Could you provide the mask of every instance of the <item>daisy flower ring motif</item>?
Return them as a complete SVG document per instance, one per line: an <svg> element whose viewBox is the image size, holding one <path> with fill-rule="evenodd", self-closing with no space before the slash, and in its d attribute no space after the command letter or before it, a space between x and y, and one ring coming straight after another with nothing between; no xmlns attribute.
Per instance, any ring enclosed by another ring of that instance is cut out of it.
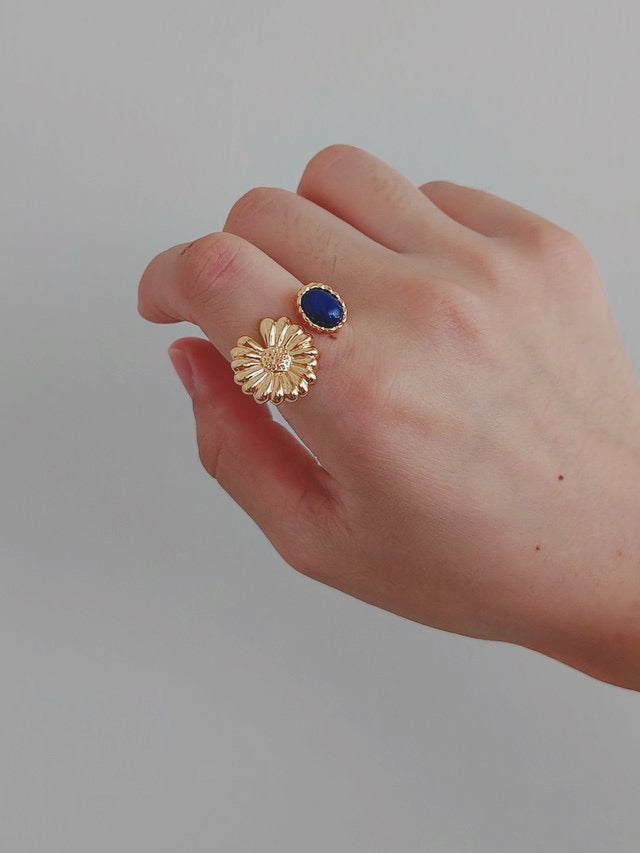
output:
<svg viewBox="0 0 640 853"><path fill-rule="evenodd" d="M309 387L317 379L314 370L317 364L318 351L313 345L313 337L284 315L277 320L265 317L260 323L260 334L265 344L259 343L249 336L242 335L230 352L232 358L231 367L234 373L234 381L241 386L244 393L252 394L256 402L263 403L270 401L277 405L286 400L292 402L307 394Z"/></svg>

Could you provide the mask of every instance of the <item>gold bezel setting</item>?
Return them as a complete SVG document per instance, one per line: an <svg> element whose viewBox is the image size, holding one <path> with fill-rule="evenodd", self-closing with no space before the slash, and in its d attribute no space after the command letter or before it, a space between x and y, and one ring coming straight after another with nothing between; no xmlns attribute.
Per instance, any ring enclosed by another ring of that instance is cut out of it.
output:
<svg viewBox="0 0 640 853"><path fill-rule="evenodd" d="M345 302L339 294L329 286L320 282L312 282L300 288L297 294L296 304L298 313L304 322L315 330L324 333L332 333L343 327L347 320L347 308ZM331 327L320 326L312 321L306 314L301 304L302 298L306 292L313 289L321 289L327 291L337 300L341 307L342 313L342 319L339 324Z"/></svg>

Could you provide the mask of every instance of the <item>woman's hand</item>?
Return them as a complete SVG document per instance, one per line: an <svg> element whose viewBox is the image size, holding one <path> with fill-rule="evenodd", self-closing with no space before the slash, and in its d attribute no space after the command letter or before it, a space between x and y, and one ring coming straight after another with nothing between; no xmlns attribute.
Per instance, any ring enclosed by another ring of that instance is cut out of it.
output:
<svg viewBox="0 0 640 853"><path fill-rule="evenodd" d="M209 338L181 338L171 347L172 360L192 397L200 456L206 469L254 519L286 561L304 574L407 618L450 631L525 645L613 683L640 689L640 395L635 375L613 324L595 266L576 236L531 212L485 192L438 180L418 187L378 158L354 146L334 145L320 151L307 165L296 193L277 188L255 187L235 203L222 230L167 250L152 260L140 280L139 312L151 322L194 322ZM330 284L348 304L348 323L332 336L313 334L319 353L316 382L306 397L279 409L306 448L234 382L228 355L240 335L257 336L261 318L287 316L296 322L295 293L310 280Z"/></svg>

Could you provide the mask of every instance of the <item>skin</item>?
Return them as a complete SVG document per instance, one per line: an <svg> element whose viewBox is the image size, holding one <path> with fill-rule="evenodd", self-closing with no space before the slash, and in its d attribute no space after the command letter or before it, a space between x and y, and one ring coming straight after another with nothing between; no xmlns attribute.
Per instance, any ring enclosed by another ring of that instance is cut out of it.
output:
<svg viewBox="0 0 640 853"><path fill-rule="evenodd" d="M199 452L204 467L260 527L285 560L303 574L413 621L461 634L523 645L615 685L640 690L640 388L612 319L594 262L576 236L540 216L487 192L439 180L419 186L364 149L340 144L321 149L306 166L296 192L270 187L254 187L232 206L222 230L161 252L147 265L139 285L139 313L153 323L187 321L200 327L207 338L179 338L170 347L171 360L192 398ZM319 352L317 379L306 396L279 409L302 443L272 418L269 405L259 405L233 381L229 352L242 334L257 338L260 319L287 315L296 323L295 293L310 280L330 284L345 300L349 313L346 326L332 334L312 333Z"/></svg>

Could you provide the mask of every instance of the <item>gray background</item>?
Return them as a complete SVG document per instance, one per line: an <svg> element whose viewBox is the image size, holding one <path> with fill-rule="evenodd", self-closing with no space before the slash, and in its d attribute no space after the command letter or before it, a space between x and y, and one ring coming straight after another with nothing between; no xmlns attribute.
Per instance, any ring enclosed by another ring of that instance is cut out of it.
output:
<svg viewBox="0 0 640 853"><path fill-rule="evenodd" d="M489 189L541 213L581 236L601 271L626 346L638 366L639 79L639 6L632 2L333 2L46 2L2 0L0 16L2 241L0 579L0 850L4 853L275 851L282 853L405 851L637 851L640 837L640 695L605 685L530 651L443 634L374 608L296 573L282 561L256 526L199 466L190 406L166 355L166 346L192 327L148 325L136 313L136 285L147 260L165 247L219 229L235 199L255 184L295 188L306 161L333 141L357 144L385 159L417 183L440 177Z"/></svg>

